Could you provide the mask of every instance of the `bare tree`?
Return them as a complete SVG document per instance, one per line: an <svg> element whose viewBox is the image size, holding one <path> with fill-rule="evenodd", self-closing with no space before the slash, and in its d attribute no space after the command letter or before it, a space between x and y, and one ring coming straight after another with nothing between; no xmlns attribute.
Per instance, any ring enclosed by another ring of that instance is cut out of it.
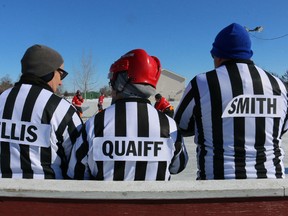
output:
<svg viewBox="0 0 288 216"><path fill-rule="evenodd" d="M7 89L13 86L13 85L12 81L8 75L5 76L0 79L0 94Z"/></svg>
<svg viewBox="0 0 288 216"><path fill-rule="evenodd" d="M286 70L286 71L281 77L281 78L283 81L283 82L287 83L288 81L288 70Z"/></svg>
<svg viewBox="0 0 288 216"><path fill-rule="evenodd" d="M84 50L82 55L81 62L81 66L80 70L76 70L75 75L75 84L80 91L84 93L84 97L86 100L86 93L96 88L97 84L97 81L95 77L96 73L96 70L94 65L93 64L92 60L93 60L91 51L86 57Z"/></svg>
<svg viewBox="0 0 288 216"><path fill-rule="evenodd" d="M101 92L106 96L111 96L111 91L112 93L111 87L107 86L103 86L105 87L100 88L100 92Z"/></svg>

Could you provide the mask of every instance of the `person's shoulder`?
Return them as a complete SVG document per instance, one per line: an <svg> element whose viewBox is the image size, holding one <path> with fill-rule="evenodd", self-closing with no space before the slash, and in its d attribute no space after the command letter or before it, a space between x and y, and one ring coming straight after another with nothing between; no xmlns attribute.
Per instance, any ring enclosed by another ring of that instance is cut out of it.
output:
<svg viewBox="0 0 288 216"><path fill-rule="evenodd" d="M216 69L213 69L206 72L202 73L201 73L197 76L206 76L212 73L215 73L216 71Z"/></svg>
<svg viewBox="0 0 288 216"><path fill-rule="evenodd" d="M54 93L53 97L54 95L55 98L59 98L58 99L61 103L62 106L72 106L71 102L66 98L62 96L60 96Z"/></svg>
<svg viewBox="0 0 288 216"><path fill-rule="evenodd" d="M163 112L159 110L154 107L152 108L155 109L158 113L159 118L162 118L160 119L165 118L165 116L171 118Z"/></svg>
<svg viewBox="0 0 288 216"><path fill-rule="evenodd" d="M14 88L16 87L11 87L7 89L2 92L0 92L0 97L7 97L9 93L10 93L13 88Z"/></svg>
<svg viewBox="0 0 288 216"><path fill-rule="evenodd" d="M164 100L162 101L168 102L168 99L164 97L163 96Z"/></svg>
<svg viewBox="0 0 288 216"><path fill-rule="evenodd" d="M56 95L62 100L66 102L63 103L69 103L67 104L71 105L71 103L67 98Z"/></svg>
<svg viewBox="0 0 288 216"><path fill-rule="evenodd" d="M200 73L194 76L190 82L194 82L195 81L199 82L202 81L206 81L206 77L210 75L212 73L216 73L216 70L214 69L212 70Z"/></svg>
<svg viewBox="0 0 288 216"><path fill-rule="evenodd" d="M99 113L98 114L91 116L93 117L88 118L86 122L85 123L85 127L87 128L94 127L95 117L96 119L96 117Z"/></svg>
<svg viewBox="0 0 288 216"><path fill-rule="evenodd" d="M203 71L195 75L192 79L192 80L195 79L204 77L208 74L217 72L216 71L215 67L214 69L213 69L206 71L203 72Z"/></svg>

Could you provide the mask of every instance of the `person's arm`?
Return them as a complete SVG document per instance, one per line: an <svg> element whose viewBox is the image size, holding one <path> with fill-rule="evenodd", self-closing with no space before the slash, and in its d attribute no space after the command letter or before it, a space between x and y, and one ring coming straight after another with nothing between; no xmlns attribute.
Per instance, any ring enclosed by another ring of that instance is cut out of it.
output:
<svg viewBox="0 0 288 216"><path fill-rule="evenodd" d="M175 148L174 155L171 162L169 169L170 173L173 174L177 174L183 171L185 168L187 164L189 158L188 155L184 142L184 140L179 130L175 130L171 135L171 138L174 139L174 144Z"/></svg>
<svg viewBox="0 0 288 216"><path fill-rule="evenodd" d="M155 102L154 107L155 109L159 110L159 102Z"/></svg>
<svg viewBox="0 0 288 216"><path fill-rule="evenodd" d="M81 129L81 134L77 139L74 145L73 146L69 160L67 174L71 179L83 180L87 180L91 178L90 177L88 165L88 155L89 145L87 140L87 136L85 128L85 124Z"/></svg>
<svg viewBox="0 0 288 216"><path fill-rule="evenodd" d="M195 120L193 114L193 110L195 106L195 95L193 87L192 89L192 84L195 80L194 78L188 85L186 88L178 106L175 111L174 118L180 129L183 136L191 136L195 135Z"/></svg>
<svg viewBox="0 0 288 216"><path fill-rule="evenodd" d="M74 107L65 100L63 98L58 106L61 106L61 112L55 112L55 120L50 122L52 122L52 127L55 131L52 134L53 137L50 137L55 141L58 148L57 150L57 154L61 159L61 167L64 178L66 177L67 168L68 164L68 159L70 156L72 147L76 140L80 135L80 133L83 123L82 119L79 117Z"/></svg>
<svg viewBox="0 0 288 216"><path fill-rule="evenodd" d="M76 96L73 96L72 103L74 106L75 104Z"/></svg>

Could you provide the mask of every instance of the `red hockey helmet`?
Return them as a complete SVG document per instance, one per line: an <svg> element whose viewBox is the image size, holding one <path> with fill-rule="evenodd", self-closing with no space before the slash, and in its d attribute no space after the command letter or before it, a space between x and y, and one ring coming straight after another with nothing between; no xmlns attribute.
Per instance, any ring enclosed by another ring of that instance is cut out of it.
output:
<svg viewBox="0 0 288 216"><path fill-rule="evenodd" d="M145 50L141 49L136 49L127 53L111 65L110 69L109 78L112 82L116 80L118 73L122 72L126 72L128 76L129 81L134 84L148 84L156 88L157 83L159 79L161 72L161 65L159 59L156 57L148 55Z"/></svg>

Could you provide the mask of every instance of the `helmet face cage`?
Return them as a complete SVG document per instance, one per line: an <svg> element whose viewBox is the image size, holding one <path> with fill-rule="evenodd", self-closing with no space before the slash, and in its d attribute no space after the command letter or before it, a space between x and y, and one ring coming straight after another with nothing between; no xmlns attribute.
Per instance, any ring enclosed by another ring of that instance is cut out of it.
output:
<svg viewBox="0 0 288 216"><path fill-rule="evenodd" d="M111 65L110 70L108 77L112 86L117 77L118 73L123 72L127 72L129 82L135 84L146 84L150 85L155 88L159 79L161 72L161 66L160 62L158 58L153 56L149 56L144 50L140 49L136 49L129 52L124 55L119 59Z"/></svg>

